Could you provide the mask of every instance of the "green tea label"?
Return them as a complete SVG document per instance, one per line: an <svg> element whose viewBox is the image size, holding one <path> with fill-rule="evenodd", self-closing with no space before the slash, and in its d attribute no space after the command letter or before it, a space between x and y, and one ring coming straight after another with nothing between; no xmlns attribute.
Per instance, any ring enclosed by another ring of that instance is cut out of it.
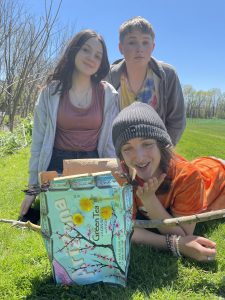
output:
<svg viewBox="0 0 225 300"><path fill-rule="evenodd" d="M126 286L127 273L129 262L130 242L130 238L132 231L132 207L133 199L131 185L120 186L112 175L108 173L92 176L87 176L61 179L50 182L50 187L48 191L41 194L41 225L45 243L52 266L54 276L56 283L69 284L88 284L102 281Z"/></svg>

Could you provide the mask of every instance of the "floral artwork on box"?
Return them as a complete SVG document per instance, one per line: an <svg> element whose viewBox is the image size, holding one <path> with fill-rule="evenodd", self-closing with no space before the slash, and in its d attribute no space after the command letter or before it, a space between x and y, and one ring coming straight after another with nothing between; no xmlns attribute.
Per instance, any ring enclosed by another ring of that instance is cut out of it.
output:
<svg viewBox="0 0 225 300"><path fill-rule="evenodd" d="M126 285L127 275L129 265L130 245L130 240L133 226L132 221L132 187L127 184L120 186L110 171L105 174L59 178L50 182L49 189L41 194L41 226L45 244L49 257L52 266L55 282L59 284L89 284L99 282L106 282L114 284Z"/></svg>

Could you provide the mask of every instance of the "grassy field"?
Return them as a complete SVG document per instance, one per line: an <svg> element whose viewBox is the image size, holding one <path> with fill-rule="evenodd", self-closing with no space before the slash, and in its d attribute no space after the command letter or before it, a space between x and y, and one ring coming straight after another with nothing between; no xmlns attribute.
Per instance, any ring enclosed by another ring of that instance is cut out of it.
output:
<svg viewBox="0 0 225 300"><path fill-rule="evenodd" d="M185 157L189 159L195 158L200 155L202 156L209 155L224 158L225 160L225 120L216 120L218 119L213 120L189 119L187 122L187 127L182 137L182 138L177 147L177 151Z"/></svg>
<svg viewBox="0 0 225 300"><path fill-rule="evenodd" d="M218 255L216 261L209 264L196 262L186 258L176 259L166 252L154 250L144 246L138 246L132 245L131 260L128 277L128 284L126 288L114 287L105 284L98 284L90 286L56 286L53 282L49 263L41 236L35 232L13 228L6 224L0 224L0 299L73 299L77 300L84 299L106 300L129 299L139 300L150 299L162 300L209 299L225 299L225 223L223 219L216 221L211 221L206 224L198 224L196 232L205 236L217 242ZM0 159L1 176L0 185L0 218L17 219L19 207L24 194L20 191L26 186L29 151L28 147L16 154ZM177 152L186 157L191 158L201 155L212 155L225 158L225 121L215 120L189 120L186 130L177 148Z"/></svg>

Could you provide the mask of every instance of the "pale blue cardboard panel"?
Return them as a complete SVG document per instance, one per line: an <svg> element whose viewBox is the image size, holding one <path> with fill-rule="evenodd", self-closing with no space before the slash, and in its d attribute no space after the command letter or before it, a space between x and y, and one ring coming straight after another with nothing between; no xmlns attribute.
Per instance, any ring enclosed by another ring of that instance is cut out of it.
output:
<svg viewBox="0 0 225 300"><path fill-rule="evenodd" d="M121 187L110 172L99 175L78 176L62 177L51 181L48 191L41 193L41 225L46 249L51 263L54 279L57 284L89 284L99 282L105 282L125 286L126 284L130 252L130 240L133 226L132 219L132 212L133 194L131 185L125 185Z"/></svg>

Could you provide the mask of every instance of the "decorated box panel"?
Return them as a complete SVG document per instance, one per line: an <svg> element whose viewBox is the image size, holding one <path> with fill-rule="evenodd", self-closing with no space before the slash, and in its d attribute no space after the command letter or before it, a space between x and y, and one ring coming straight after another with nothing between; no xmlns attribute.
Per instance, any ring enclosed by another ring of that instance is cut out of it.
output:
<svg viewBox="0 0 225 300"><path fill-rule="evenodd" d="M129 263L130 243L130 239L132 231L132 187L129 185L120 186L110 171L95 175L62 177L51 181L48 191L41 194L41 226L46 247L52 267L52 269L56 283L67 284L89 284L97 282L106 282L125 286Z"/></svg>

